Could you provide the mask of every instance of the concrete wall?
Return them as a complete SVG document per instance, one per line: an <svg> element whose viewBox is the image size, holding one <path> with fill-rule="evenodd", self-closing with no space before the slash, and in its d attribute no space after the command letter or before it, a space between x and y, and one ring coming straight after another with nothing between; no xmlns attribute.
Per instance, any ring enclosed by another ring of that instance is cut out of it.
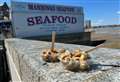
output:
<svg viewBox="0 0 120 82"><path fill-rule="evenodd" d="M80 33L76 33L62 34L56 34L56 42L59 42L62 43L60 42L65 43L76 43L85 44L89 44L91 40L91 33L89 32L78 32ZM37 36L35 37L26 37L25 39L39 40L46 41L51 41L51 36Z"/></svg>
<svg viewBox="0 0 120 82"><path fill-rule="evenodd" d="M120 82L120 50L115 49L111 49L101 48L93 51L88 54L91 56L91 60L92 64L91 66L91 70L86 72L73 72L65 70L63 66L60 62L56 63L47 63L42 60L40 52L44 49L46 48L50 48L51 43L47 42L39 41L28 40L20 39L7 39L6 41L5 39L5 44L7 51L7 57L9 61L9 66L11 71L12 81L15 82ZM70 44L56 43L55 46L57 49L62 48L68 49L72 51L73 50L77 48L79 48L82 50L92 49L91 48L93 47L77 45Z"/></svg>

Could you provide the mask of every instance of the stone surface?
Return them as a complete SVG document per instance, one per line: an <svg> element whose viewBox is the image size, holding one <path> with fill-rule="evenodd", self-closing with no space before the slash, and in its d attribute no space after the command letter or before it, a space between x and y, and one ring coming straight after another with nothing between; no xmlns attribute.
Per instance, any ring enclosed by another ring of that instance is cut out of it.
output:
<svg viewBox="0 0 120 82"><path fill-rule="evenodd" d="M20 39L8 39L6 40L5 41L5 45L7 49L7 51L9 51L15 65L20 76L22 81L25 82L120 82L120 51L119 49L114 49L100 48L93 51L88 54L91 56L91 60L90 61L92 62L91 69L90 71L84 72L73 72L65 70L61 63L60 62L56 63L48 63L44 62L41 58L40 52L44 49L52 47L50 42L37 41ZM93 48L93 47L79 45L67 44L60 43L56 43L55 46L58 50L60 48L64 48L72 51L73 50L77 48L79 48L82 50L87 50ZM119 67L115 67L115 66L119 66Z"/></svg>

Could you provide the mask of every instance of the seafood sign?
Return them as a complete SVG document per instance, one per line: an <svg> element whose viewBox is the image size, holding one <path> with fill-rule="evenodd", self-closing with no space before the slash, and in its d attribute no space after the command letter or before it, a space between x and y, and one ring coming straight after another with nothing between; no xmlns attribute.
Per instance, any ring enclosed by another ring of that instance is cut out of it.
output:
<svg viewBox="0 0 120 82"><path fill-rule="evenodd" d="M52 5L36 3L24 2L20 2L12 1L11 4L11 18L13 26L14 36L19 37L26 37L37 36L50 35L52 31L54 31L58 34L63 34L72 33L83 32L84 30L84 19L83 8L81 7L68 6L58 5Z"/></svg>
<svg viewBox="0 0 120 82"><path fill-rule="evenodd" d="M67 16L63 17L65 16L50 16L52 17L47 16L43 17L41 16L37 16L35 17L31 17L27 18L28 26L31 26L37 24L44 24L57 23L57 22L59 23L63 23L70 24L68 23L75 24L77 21L76 17L71 17Z"/></svg>

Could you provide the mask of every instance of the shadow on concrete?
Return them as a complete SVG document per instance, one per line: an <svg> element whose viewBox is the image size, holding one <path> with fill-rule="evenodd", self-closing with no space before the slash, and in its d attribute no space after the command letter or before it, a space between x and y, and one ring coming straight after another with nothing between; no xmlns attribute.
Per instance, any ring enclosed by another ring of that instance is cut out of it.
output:
<svg viewBox="0 0 120 82"><path fill-rule="evenodd" d="M9 82L10 80L10 74L9 71L10 73L8 66L6 55L6 50L4 46L4 41L0 41L0 82Z"/></svg>

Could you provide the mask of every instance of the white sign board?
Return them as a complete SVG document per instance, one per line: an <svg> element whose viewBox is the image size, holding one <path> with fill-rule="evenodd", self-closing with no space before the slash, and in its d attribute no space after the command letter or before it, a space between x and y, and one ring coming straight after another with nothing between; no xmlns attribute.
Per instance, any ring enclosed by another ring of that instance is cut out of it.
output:
<svg viewBox="0 0 120 82"><path fill-rule="evenodd" d="M52 31L56 31L58 35L59 34L74 33L79 32L83 32L84 30L84 20L83 9L80 7L65 6L57 5L52 5L42 4L34 3L16 2L12 2L11 5L12 11L11 16L12 14L12 21L15 34L16 37L26 37L37 36L50 35Z"/></svg>

